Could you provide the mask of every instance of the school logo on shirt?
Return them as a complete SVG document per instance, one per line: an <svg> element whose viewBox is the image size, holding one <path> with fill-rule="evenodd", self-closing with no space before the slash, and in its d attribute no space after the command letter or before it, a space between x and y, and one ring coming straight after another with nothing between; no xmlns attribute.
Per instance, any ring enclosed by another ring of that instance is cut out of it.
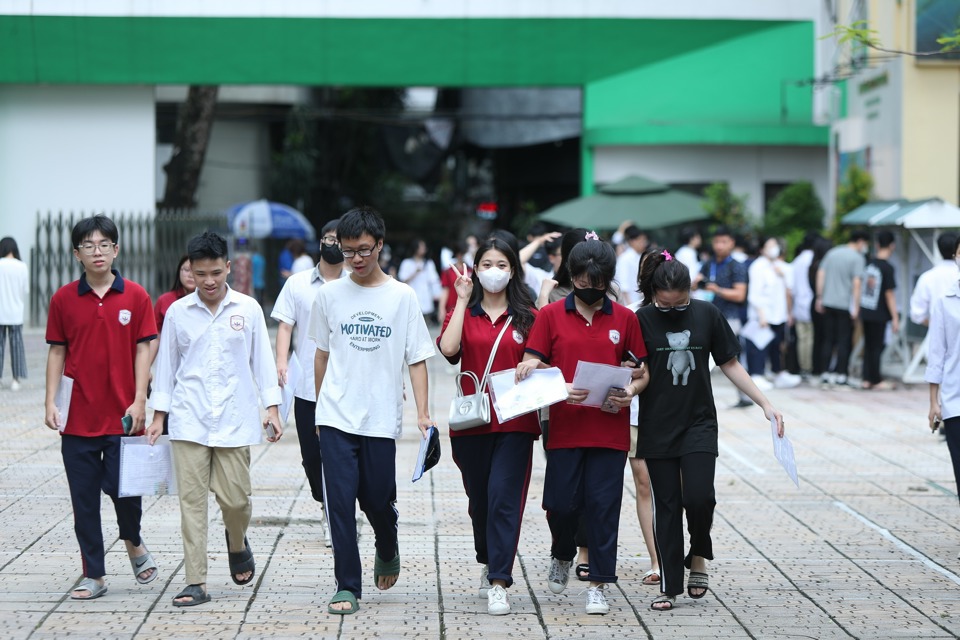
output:
<svg viewBox="0 0 960 640"><path fill-rule="evenodd" d="M617 330L609 330L609 337L610 341L614 344L619 344L621 337L621 333Z"/></svg>
<svg viewBox="0 0 960 640"><path fill-rule="evenodd" d="M383 340L388 339L392 334L392 328L383 323L383 318L375 313L364 311L353 314L350 318L350 322L341 323L341 335L346 337L351 347L358 351L365 352L372 352L381 348Z"/></svg>
<svg viewBox="0 0 960 640"><path fill-rule="evenodd" d="M523 336L517 329L513 330L512 336L514 340L517 344L522 344L523 342Z"/></svg>
<svg viewBox="0 0 960 640"><path fill-rule="evenodd" d="M118 319L121 325L125 326L129 324L132 318L132 313L128 310L124 309L119 311Z"/></svg>
<svg viewBox="0 0 960 640"><path fill-rule="evenodd" d="M240 315L234 315L230 317L230 326L234 331L239 331L243 330L244 326L244 317Z"/></svg>

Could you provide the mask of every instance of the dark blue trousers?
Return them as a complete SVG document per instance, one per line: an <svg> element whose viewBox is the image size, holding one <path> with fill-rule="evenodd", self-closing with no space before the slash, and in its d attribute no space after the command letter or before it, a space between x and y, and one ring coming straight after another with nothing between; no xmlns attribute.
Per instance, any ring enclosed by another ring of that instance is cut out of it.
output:
<svg viewBox="0 0 960 640"><path fill-rule="evenodd" d="M121 436L86 437L63 435L61 439L61 450L73 507L75 533L80 547L84 577L99 578L106 574L104 541L101 526L101 491L111 497L115 508L119 530L119 538L140 546L140 527L142 510L140 497L118 498Z"/></svg>
<svg viewBox="0 0 960 640"><path fill-rule="evenodd" d="M750 375L765 375L767 359L769 360L771 372L775 374L782 372L781 349L785 336L786 323L776 325L767 325L774 333L774 337L766 347L761 350L751 340L746 340L747 369Z"/></svg>
<svg viewBox="0 0 960 640"><path fill-rule="evenodd" d="M477 562L488 565L488 580L504 580L508 588L513 584L512 573L531 473L534 436L528 433L512 432L453 437L450 441L453 459L460 469L468 501L468 511L471 518Z"/></svg>
<svg viewBox="0 0 960 640"><path fill-rule="evenodd" d="M960 416L944 419L944 431L953 467L955 479L958 489L960 489Z"/></svg>
<svg viewBox="0 0 960 640"><path fill-rule="evenodd" d="M398 554L398 512L396 506L397 492L395 474L396 445L394 439L360 436L347 433L335 428L321 425L319 429L319 442L324 461L323 469L324 505L331 532L336 586L337 591L349 590L359 599L362 594L362 570L358 547L355 510L357 502L374 530L376 555L382 560L389 562Z"/></svg>
<svg viewBox="0 0 960 640"><path fill-rule="evenodd" d="M294 414L301 454L302 464L311 489L314 500L323 503L323 484L320 446L316 431L315 418L316 403L295 396L294 405Z"/></svg>
<svg viewBox="0 0 960 640"><path fill-rule="evenodd" d="M616 582L617 544L626 452L602 448L576 448L572 449L553 449L548 451L543 494L543 504L552 536L551 556L563 561L572 561L577 551L575 537L581 512L584 518L588 540L590 581L604 583Z"/></svg>

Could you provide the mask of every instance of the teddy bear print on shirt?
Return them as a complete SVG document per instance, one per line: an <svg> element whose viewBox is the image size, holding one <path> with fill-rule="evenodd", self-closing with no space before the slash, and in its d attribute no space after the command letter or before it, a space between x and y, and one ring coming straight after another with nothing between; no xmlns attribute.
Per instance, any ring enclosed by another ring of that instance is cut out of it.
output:
<svg viewBox="0 0 960 640"><path fill-rule="evenodd" d="M686 349L689 345L690 331L685 329L684 331L675 333L667 332L666 335L671 352L668 357L667 368L673 375L673 386L680 384L685 387L688 383L689 372L696 369L694 357L692 353Z"/></svg>

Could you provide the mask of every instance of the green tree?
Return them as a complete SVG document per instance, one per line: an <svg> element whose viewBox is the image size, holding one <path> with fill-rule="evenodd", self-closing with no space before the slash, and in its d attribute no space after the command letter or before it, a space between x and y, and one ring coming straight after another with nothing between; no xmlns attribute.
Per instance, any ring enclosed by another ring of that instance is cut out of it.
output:
<svg viewBox="0 0 960 640"><path fill-rule="evenodd" d="M803 181L792 184L779 193L768 205L764 221L764 232L768 235L786 238L787 254L792 255L794 250L802 241L804 235L809 231L818 231L822 229L825 213L824 207L810 182Z"/></svg>
<svg viewBox="0 0 960 640"><path fill-rule="evenodd" d="M873 187L873 178L867 171L855 164L850 164L838 186L836 205L836 215L828 234L832 239L838 242L844 240L845 234L840 223L843 216L869 201L872 197Z"/></svg>
<svg viewBox="0 0 960 640"><path fill-rule="evenodd" d="M703 206L710 215L713 226L725 226L735 231L742 232L748 231L752 226L746 204L747 196L734 194L725 182L717 182L707 187L704 191L705 200Z"/></svg>
<svg viewBox="0 0 960 640"><path fill-rule="evenodd" d="M947 53L960 51L960 27L951 33L944 33L936 42L942 46L940 50L919 52L888 48L881 43L876 30L870 29L867 20L861 20L848 25L837 25L834 31L822 37L824 39L833 37L837 38L839 45L851 42L885 53L918 57L938 56Z"/></svg>

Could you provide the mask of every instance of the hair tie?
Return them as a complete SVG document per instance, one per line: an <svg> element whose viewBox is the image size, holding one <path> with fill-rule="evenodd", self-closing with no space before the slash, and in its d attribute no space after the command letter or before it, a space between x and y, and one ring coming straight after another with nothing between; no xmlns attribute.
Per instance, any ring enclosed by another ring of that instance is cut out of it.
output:
<svg viewBox="0 0 960 640"><path fill-rule="evenodd" d="M663 250L662 253L663 256L665 261L669 261L673 259L673 257L667 250Z"/></svg>
<svg viewBox="0 0 960 640"><path fill-rule="evenodd" d="M599 240L599 236L593 231L588 231L585 235L585 240Z"/></svg>

